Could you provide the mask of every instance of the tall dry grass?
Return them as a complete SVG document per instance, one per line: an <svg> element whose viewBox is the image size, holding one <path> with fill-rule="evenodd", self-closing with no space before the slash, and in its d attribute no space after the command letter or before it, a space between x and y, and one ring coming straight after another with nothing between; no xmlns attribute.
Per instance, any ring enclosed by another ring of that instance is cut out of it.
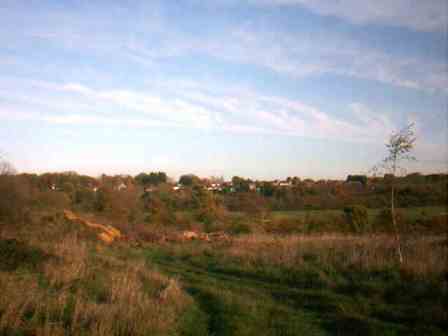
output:
<svg viewBox="0 0 448 336"><path fill-rule="evenodd" d="M318 263L343 267L354 266L364 270L376 270L388 268L397 265L397 258L394 237L390 235L349 235L337 234L277 236L273 235L253 234L236 238L226 252L230 256L239 258L243 263L254 264L271 264L289 267L301 267L311 255ZM447 272L448 258L448 245L446 237L440 236L404 236L403 241L404 264L400 267L412 274L420 276L428 276Z"/></svg>
<svg viewBox="0 0 448 336"><path fill-rule="evenodd" d="M45 250L50 257L42 262L36 270L19 269L12 272L0 272L0 335L8 335L14 332L36 335L140 335L166 335L176 329L180 316L191 303L191 298L182 290L178 281L164 276L149 265L137 260L119 258L113 248L100 245L96 242L80 239L77 234L69 234L55 242L33 241L34 246Z"/></svg>

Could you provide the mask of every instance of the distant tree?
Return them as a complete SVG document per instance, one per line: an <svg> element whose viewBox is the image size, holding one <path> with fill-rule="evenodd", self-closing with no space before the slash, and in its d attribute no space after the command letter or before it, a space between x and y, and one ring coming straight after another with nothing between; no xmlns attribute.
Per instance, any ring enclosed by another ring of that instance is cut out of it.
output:
<svg viewBox="0 0 448 336"><path fill-rule="evenodd" d="M187 175L183 175L179 178L179 182L181 185L191 187L195 185L200 185L201 183L201 179L195 175L191 174L185 174Z"/></svg>
<svg viewBox="0 0 448 336"><path fill-rule="evenodd" d="M209 179L210 184L211 183L222 184L224 183L224 177L222 176L211 176Z"/></svg>
<svg viewBox="0 0 448 336"><path fill-rule="evenodd" d="M292 178L292 181L293 185L298 185L300 182L301 181L299 177L295 176Z"/></svg>
<svg viewBox="0 0 448 336"><path fill-rule="evenodd" d="M366 175L348 175L346 181L347 182L360 182L364 187L367 183L367 179L368 180Z"/></svg>
<svg viewBox="0 0 448 336"><path fill-rule="evenodd" d="M425 177L420 173L417 172L413 173L406 175L405 180L410 183L417 184L421 184L425 182Z"/></svg>
<svg viewBox="0 0 448 336"><path fill-rule="evenodd" d="M6 156L0 152L0 175L12 175L16 173L16 171L12 165L11 163L6 160Z"/></svg>
<svg viewBox="0 0 448 336"><path fill-rule="evenodd" d="M30 192L25 179L21 179L15 175L15 170L11 164L6 160L4 155L0 155L0 231L1 236L3 224L9 224L14 226L22 222L26 211L29 196Z"/></svg>
<svg viewBox="0 0 448 336"><path fill-rule="evenodd" d="M234 176L232 179L232 183L233 187L236 192L247 192L250 190L250 186L251 180L249 179L245 179L238 176Z"/></svg>
<svg viewBox="0 0 448 336"><path fill-rule="evenodd" d="M401 164L405 161L412 161L416 159L410 154L414 147L416 139L414 131L414 124L412 123L401 130L396 132L392 133L386 145L387 151L387 155L379 166L373 168L374 170L381 169L385 170L389 174L388 177L390 180L390 208L391 220L394 228L396 245L399 262L403 263L403 257L401 244L400 231L398 227L395 206L395 190L396 176L405 169Z"/></svg>
<svg viewBox="0 0 448 336"><path fill-rule="evenodd" d="M274 195L275 189L274 185L270 182L262 182L260 189L261 194L266 197L271 197Z"/></svg>
<svg viewBox="0 0 448 336"><path fill-rule="evenodd" d="M141 173L135 177L135 180L140 184L146 186L151 185L156 186L162 183L166 183L168 178L165 172L152 172L148 174L144 173Z"/></svg>

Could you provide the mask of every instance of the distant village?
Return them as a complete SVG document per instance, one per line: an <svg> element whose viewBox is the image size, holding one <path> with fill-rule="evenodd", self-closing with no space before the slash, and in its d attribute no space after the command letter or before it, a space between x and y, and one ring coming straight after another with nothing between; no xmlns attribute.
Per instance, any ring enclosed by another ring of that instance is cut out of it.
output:
<svg viewBox="0 0 448 336"><path fill-rule="evenodd" d="M99 178L95 178L83 175L79 175L75 172L65 172L61 173L47 173L39 176L39 180L47 180L48 188L53 191L58 191L65 190L64 184L70 183L69 180L80 179L79 184L96 193L101 187L107 187L117 191L132 190L138 188L142 188L144 192L155 192L160 186L171 189L173 191L181 191L187 188L195 187L218 193L253 192L261 193L267 189L273 188L277 189L300 188L340 188L352 192L362 192L375 190L375 185L387 183L393 176L387 174L381 177L369 177L365 175L348 175L345 180L315 180L307 178L303 180L298 177L289 177L283 180L253 180L235 176L229 181L225 181L223 177L217 177L201 178L195 175L191 174L182 175L177 182L162 172L141 173L134 177L130 175L118 175L110 176L102 174ZM402 177L398 177L397 180L414 183L429 183L442 181L447 178L447 174L435 174L425 175L418 173L413 173Z"/></svg>

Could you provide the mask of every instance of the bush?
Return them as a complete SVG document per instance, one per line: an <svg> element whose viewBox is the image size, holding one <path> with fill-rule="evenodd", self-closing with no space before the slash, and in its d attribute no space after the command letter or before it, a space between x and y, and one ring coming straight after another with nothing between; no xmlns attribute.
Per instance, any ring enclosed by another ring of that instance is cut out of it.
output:
<svg viewBox="0 0 448 336"><path fill-rule="evenodd" d="M394 230L392 225L392 221L391 210L388 208L386 208L381 210L375 219L375 228L380 231L389 232L395 231ZM398 227L399 225L400 231L404 230L403 226L404 226L403 214L399 210L395 210L395 216Z"/></svg>
<svg viewBox="0 0 448 336"><path fill-rule="evenodd" d="M55 209L62 210L70 207L71 202L69 197L66 193L58 191L44 191L37 194L36 201L39 207L45 209Z"/></svg>
<svg viewBox="0 0 448 336"><path fill-rule="evenodd" d="M370 231L371 227L370 229L368 218L368 212L366 207L359 205L351 205L353 206L348 206L344 208L344 212L349 226L349 230L354 233L364 233Z"/></svg>
<svg viewBox="0 0 448 336"><path fill-rule="evenodd" d="M28 203L28 196L27 186L14 176L2 175L4 176L0 176L0 223L16 224L18 222L22 222L25 214Z"/></svg>
<svg viewBox="0 0 448 336"><path fill-rule="evenodd" d="M29 268L35 268L43 261L48 257L43 251L34 247L31 247L22 242L18 241L15 239L6 239L4 240L0 240L0 271L12 271L22 266Z"/></svg>

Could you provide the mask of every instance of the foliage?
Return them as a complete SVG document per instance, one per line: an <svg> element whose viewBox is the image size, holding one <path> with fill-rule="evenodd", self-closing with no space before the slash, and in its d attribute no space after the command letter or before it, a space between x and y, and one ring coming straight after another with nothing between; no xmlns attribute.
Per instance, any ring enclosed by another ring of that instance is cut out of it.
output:
<svg viewBox="0 0 448 336"><path fill-rule="evenodd" d="M350 228L350 231L354 233L362 233L369 232L371 229L369 225L368 212L366 207L359 205L351 205L353 206L348 206L344 208L344 212L348 223Z"/></svg>
<svg viewBox="0 0 448 336"><path fill-rule="evenodd" d="M250 190L251 179L245 179L238 176L234 176L232 179L232 185L234 189L234 191L239 192L249 192Z"/></svg>
<svg viewBox="0 0 448 336"><path fill-rule="evenodd" d="M18 224L22 223L26 214L29 203L29 187L14 176L10 175L0 175L0 225L3 223Z"/></svg>
<svg viewBox="0 0 448 336"><path fill-rule="evenodd" d="M166 173L164 172L152 172L148 174L144 173L139 174L135 177L135 181L139 184L145 186L156 186L162 183L166 183L168 179Z"/></svg>
<svg viewBox="0 0 448 336"><path fill-rule="evenodd" d="M226 211L224 207L216 196L212 193L204 189L196 186L193 190L193 202L195 210L195 216L198 221L202 222L205 226L205 231L213 231L213 225L217 222L224 219L226 215Z"/></svg>
<svg viewBox="0 0 448 336"><path fill-rule="evenodd" d="M142 197L144 204L145 213L147 214L146 221L155 224L169 225L174 223L175 219L175 215L168 202L163 200L163 199L159 194L153 193L145 193Z"/></svg>
<svg viewBox="0 0 448 336"><path fill-rule="evenodd" d="M366 175L348 175L346 181L349 182L359 182L364 186L366 185L368 180Z"/></svg>
<svg viewBox="0 0 448 336"><path fill-rule="evenodd" d="M380 210L375 219L375 231L393 232L394 229L391 220L391 212L390 208L385 208ZM404 220L402 211L400 211L396 210L395 215L397 224L401 231L406 231L405 225L404 224Z"/></svg>
<svg viewBox="0 0 448 336"><path fill-rule="evenodd" d="M0 271L11 271L15 270L20 267L35 268L48 257L43 251L35 247L32 247L22 242L15 239L0 239Z"/></svg>
<svg viewBox="0 0 448 336"><path fill-rule="evenodd" d="M201 185L201 179L195 175L193 174L188 174L180 176L179 180L179 184L180 184L184 186L192 187L194 186Z"/></svg>

